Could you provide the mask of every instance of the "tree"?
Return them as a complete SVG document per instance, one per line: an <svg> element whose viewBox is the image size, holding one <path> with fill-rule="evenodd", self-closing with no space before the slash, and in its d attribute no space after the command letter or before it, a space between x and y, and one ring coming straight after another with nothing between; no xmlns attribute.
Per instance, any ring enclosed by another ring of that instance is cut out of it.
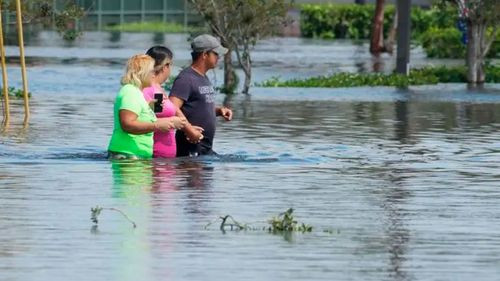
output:
<svg viewBox="0 0 500 281"><path fill-rule="evenodd" d="M28 24L39 24L45 27L50 27L54 26L59 33L67 40L73 40L80 34L77 30L75 23L76 20L81 18L84 16L85 12L83 8L76 4L76 0L71 0L59 1L64 8L60 10L56 9L54 0L21 0L22 14L23 23ZM0 0L0 4L3 11L7 10L12 12L16 12L16 0Z"/></svg>
<svg viewBox="0 0 500 281"><path fill-rule="evenodd" d="M485 58L491 47L496 37L500 23L500 2L497 0L441 0L441 7L446 9L446 4L451 2L456 6L459 12L460 19L466 21L467 37L467 50L466 55L467 77L469 83L474 84L480 84L485 82Z"/></svg>
<svg viewBox="0 0 500 281"><path fill-rule="evenodd" d="M372 28L370 42L370 52L375 55L379 55L380 53L385 52L392 53L394 45L397 26L397 17L398 19L397 9L395 9L395 13L393 18L393 22L389 34L388 39L384 41L384 12L385 0L376 0L375 11L372 23Z"/></svg>
<svg viewBox="0 0 500 281"><path fill-rule="evenodd" d="M200 13L208 25L214 35L220 37L222 45L230 50L224 59L224 89L228 92L235 88L235 84L236 80L232 64L232 50L236 53L238 64L243 70L245 77L243 93L248 94L251 82L252 72L251 48L261 39L275 34L287 21L287 13L291 3L286 0L189 0L195 9Z"/></svg>

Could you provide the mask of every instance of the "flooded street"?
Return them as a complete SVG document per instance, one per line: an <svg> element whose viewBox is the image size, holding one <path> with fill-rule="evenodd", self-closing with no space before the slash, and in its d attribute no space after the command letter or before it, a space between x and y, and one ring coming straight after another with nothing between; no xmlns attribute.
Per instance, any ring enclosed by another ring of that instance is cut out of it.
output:
<svg viewBox="0 0 500 281"><path fill-rule="evenodd" d="M35 42L27 50L28 54L32 115L29 129L22 129L22 108L20 99L12 103L12 128L0 134L0 280L303 280L495 280L500 274L500 84L491 84L482 89L470 90L459 84L413 87L408 90L381 87L373 88L332 89L252 88L252 98L238 96L229 102L236 113L232 122L219 121L214 148L220 155L216 157L112 162L105 158L113 123L113 103L125 59L150 45L150 40L142 45L98 52L63 46L49 48ZM239 221L265 227L267 220L291 207L298 221L313 225L313 232L288 235L271 234L265 231L220 231L216 225L205 230L205 225L219 216L229 214ZM137 223L135 230L119 213L103 210L96 229L90 219L90 207L119 208ZM187 51L177 46L176 68L183 66L190 59ZM256 71L256 82L273 75L262 60ZM294 63L284 62L275 72L305 75L291 68ZM9 66L11 83L19 88L18 67ZM265 55L269 67L283 62L272 51ZM326 62L317 68L339 70ZM303 62L314 62L315 55L303 57ZM15 52L13 47L7 50L12 62ZM286 53L282 56L291 59L294 54ZM224 96L219 94L218 102L222 103Z"/></svg>

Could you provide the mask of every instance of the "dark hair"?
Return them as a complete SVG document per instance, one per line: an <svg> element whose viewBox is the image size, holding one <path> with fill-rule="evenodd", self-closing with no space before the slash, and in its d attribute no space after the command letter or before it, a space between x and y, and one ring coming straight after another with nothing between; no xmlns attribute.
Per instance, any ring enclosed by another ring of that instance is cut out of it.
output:
<svg viewBox="0 0 500 281"><path fill-rule="evenodd" d="M173 54L171 50L167 47L158 45L159 46L154 46L147 50L146 54L153 58L155 61L155 69L159 66L160 66L164 63L166 59L170 59L170 61L173 57Z"/></svg>
<svg viewBox="0 0 500 281"><path fill-rule="evenodd" d="M204 52L198 52L192 51L194 52L191 52L192 61L194 62L200 58Z"/></svg>

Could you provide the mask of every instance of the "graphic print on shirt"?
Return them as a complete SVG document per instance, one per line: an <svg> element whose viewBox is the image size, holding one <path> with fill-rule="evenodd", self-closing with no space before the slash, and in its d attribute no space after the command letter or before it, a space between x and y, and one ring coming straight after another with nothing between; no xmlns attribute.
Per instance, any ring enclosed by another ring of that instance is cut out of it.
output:
<svg viewBox="0 0 500 281"><path fill-rule="evenodd" d="M212 85L208 86L199 86L199 93L205 97L205 102L208 103L214 103L215 99L215 91Z"/></svg>

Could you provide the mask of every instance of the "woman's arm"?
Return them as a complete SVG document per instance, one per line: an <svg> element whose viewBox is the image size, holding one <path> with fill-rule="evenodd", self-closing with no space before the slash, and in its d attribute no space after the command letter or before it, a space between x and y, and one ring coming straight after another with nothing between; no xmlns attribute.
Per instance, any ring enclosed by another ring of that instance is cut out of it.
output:
<svg viewBox="0 0 500 281"><path fill-rule="evenodd" d="M123 109L119 111L119 117L121 128L126 132L132 134L138 135L152 132L156 131L160 131L165 132L171 129L176 128L178 129L184 127L186 120L178 117L160 118L155 122L152 123L148 122L142 122L137 120L138 115L133 112L128 110Z"/></svg>

